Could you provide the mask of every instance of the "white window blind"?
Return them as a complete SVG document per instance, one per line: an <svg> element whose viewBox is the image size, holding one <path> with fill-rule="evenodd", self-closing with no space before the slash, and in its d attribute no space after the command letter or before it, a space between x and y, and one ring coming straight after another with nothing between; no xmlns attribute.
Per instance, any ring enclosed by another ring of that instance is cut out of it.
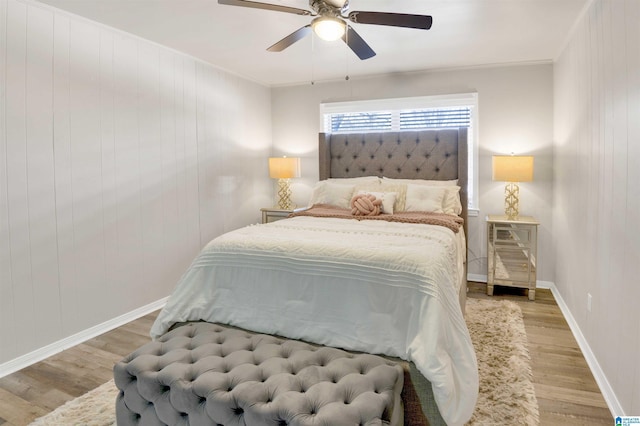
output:
<svg viewBox="0 0 640 426"><path fill-rule="evenodd" d="M358 112L354 113L338 113L328 115L327 119L330 120L330 133L348 133L371 132L389 131L393 129L392 122L392 116L391 112Z"/></svg>
<svg viewBox="0 0 640 426"><path fill-rule="evenodd" d="M477 209L477 146L475 126L477 111L477 93L472 93L450 95L388 99L331 103L325 103L320 105L321 127L325 133L354 133L433 129L457 127L468 127L469 188L469 209Z"/></svg>

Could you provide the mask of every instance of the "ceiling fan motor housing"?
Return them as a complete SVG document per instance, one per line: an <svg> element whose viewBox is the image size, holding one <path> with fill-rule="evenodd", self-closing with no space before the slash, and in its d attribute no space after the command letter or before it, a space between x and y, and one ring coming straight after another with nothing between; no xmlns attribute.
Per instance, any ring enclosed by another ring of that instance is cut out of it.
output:
<svg viewBox="0 0 640 426"><path fill-rule="evenodd" d="M345 12L348 8L348 2L345 2L345 4L339 7L335 6L327 1L323 0L309 0L309 4L311 8L317 15L337 18L341 17L341 14Z"/></svg>

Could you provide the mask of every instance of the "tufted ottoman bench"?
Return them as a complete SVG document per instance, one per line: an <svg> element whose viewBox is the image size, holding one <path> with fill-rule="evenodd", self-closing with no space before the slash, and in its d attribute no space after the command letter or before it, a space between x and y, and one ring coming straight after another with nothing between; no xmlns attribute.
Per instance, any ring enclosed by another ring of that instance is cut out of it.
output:
<svg viewBox="0 0 640 426"><path fill-rule="evenodd" d="M114 367L115 384L120 391L116 403L117 426L136 425L306 425L338 426L343 425L403 425L403 409L401 395L404 380L402 366L379 356L345 351L209 323L188 323L171 331L155 341L148 343L126 357Z"/></svg>

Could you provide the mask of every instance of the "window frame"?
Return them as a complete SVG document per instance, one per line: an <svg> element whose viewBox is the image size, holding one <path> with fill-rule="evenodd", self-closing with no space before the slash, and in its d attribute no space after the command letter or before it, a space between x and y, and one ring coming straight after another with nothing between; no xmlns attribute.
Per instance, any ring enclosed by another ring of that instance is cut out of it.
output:
<svg viewBox="0 0 640 426"><path fill-rule="evenodd" d="M384 111L392 111L397 112L403 110L430 109L453 107L470 107L471 111L468 145L469 173L468 178L469 182L468 189L468 208L470 216L476 216L479 210L478 199L478 132L478 92L399 98L379 99L339 102L320 103L319 125L323 132L330 133L331 123L329 116L333 114L356 113L368 113ZM399 128L394 128L388 131L399 131ZM372 132L380 132L380 130L373 129Z"/></svg>

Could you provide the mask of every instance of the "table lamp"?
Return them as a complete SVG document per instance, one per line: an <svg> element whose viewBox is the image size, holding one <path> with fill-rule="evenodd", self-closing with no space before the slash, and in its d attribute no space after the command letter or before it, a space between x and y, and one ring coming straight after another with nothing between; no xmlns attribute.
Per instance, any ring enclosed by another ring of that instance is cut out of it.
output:
<svg viewBox="0 0 640 426"><path fill-rule="evenodd" d="M293 206L291 199L290 179L295 178L300 176L300 158L284 157L271 157L269 160L269 173L271 178L278 179L278 208L285 210L290 210Z"/></svg>
<svg viewBox="0 0 640 426"><path fill-rule="evenodd" d="M533 180L533 166L534 160L533 156L493 156L493 181L506 181L505 190L505 214L509 220L517 220L519 213L519 182L528 182Z"/></svg>

